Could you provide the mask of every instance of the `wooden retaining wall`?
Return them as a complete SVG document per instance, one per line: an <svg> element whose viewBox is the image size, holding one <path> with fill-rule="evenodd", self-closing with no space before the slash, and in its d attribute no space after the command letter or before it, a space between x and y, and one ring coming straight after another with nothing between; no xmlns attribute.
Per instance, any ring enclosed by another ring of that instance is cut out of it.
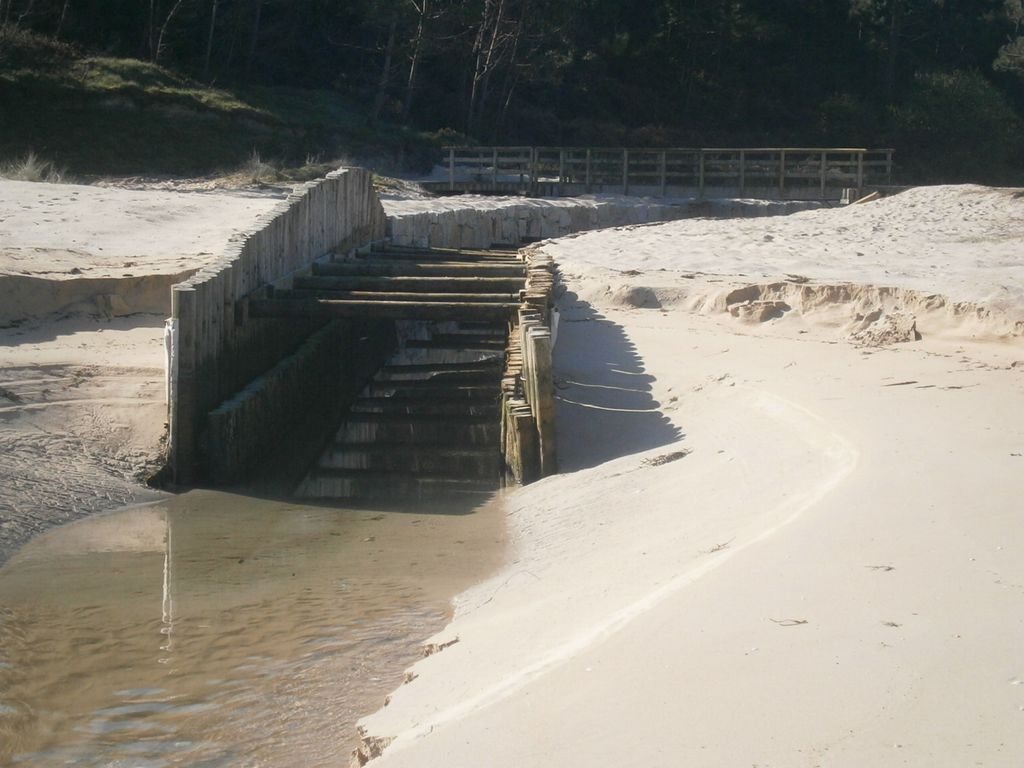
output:
<svg viewBox="0 0 1024 768"><path fill-rule="evenodd" d="M507 480L512 483L526 484L557 472L557 458L552 360L557 319L552 306L556 268L550 256L531 248L525 252L528 269L523 304L513 322L505 371L502 381L502 444Z"/></svg>
<svg viewBox="0 0 1024 768"><path fill-rule="evenodd" d="M248 317L247 306L249 299L265 298L270 286L293 274L309 268L313 261L329 252L348 250L385 237L385 215L373 187L370 173L362 169L340 169L317 181L305 184L256 222L253 229L235 236L217 261L172 288L172 309L169 323L168 456L172 481L186 486L209 476L203 469L210 462L210 446L207 424L208 415L259 376L275 376L273 369L327 322L323 320L259 319ZM291 394L290 386L263 385L275 393L259 410L266 413ZM294 375L281 370L282 381ZM222 456L212 463L223 468Z"/></svg>

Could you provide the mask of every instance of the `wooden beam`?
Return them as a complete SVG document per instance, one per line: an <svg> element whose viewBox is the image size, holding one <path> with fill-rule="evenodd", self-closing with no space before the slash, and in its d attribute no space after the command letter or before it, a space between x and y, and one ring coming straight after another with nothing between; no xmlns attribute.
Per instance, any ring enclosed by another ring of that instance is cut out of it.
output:
<svg viewBox="0 0 1024 768"><path fill-rule="evenodd" d="M249 312L251 318L357 318L443 320L478 319L504 319L520 307L519 303L471 302L459 302L441 303L433 302L302 299L265 299L250 301Z"/></svg>
<svg viewBox="0 0 1024 768"><path fill-rule="evenodd" d="M514 303L520 300L518 294L506 293L437 293L382 291L292 289L294 290L276 290L272 298L285 300L308 299L360 300L373 301L412 301L435 302L485 302Z"/></svg>
<svg viewBox="0 0 1024 768"><path fill-rule="evenodd" d="M355 276L298 276L293 279L293 289L328 290L392 291L442 293L518 292L525 287L525 277L432 277L360 276Z"/></svg>
<svg viewBox="0 0 1024 768"><path fill-rule="evenodd" d="M357 260L335 262L313 265L312 270L314 276L343 276L450 277L524 277L526 269L525 264L447 263L403 262L399 263L385 261Z"/></svg>

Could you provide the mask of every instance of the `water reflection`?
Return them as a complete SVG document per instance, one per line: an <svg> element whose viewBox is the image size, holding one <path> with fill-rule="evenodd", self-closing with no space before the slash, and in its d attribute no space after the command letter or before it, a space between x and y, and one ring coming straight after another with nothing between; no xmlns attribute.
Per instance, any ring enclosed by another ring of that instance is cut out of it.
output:
<svg viewBox="0 0 1024 768"><path fill-rule="evenodd" d="M43 766L171 766L344 765L354 742L354 720L377 707L418 654L420 642L446 622L450 596L484 575L499 561L503 534L499 510L490 506L470 515L437 515L424 508L384 512L311 507L196 491L161 505L124 511L64 527L31 543L0 570L0 764Z"/></svg>

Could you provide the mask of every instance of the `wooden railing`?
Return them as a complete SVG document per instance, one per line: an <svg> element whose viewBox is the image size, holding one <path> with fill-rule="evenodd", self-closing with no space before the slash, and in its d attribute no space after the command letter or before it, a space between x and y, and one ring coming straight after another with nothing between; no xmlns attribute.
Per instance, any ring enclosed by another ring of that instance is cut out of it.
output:
<svg viewBox="0 0 1024 768"><path fill-rule="evenodd" d="M560 196L596 192L666 196L716 196L720 195L802 199L839 197L844 189L861 189L892 184L893 150L854 148L712 148L630 149L542 147L446 147L448 178L425 183L434 191L511 193Z"/></svg>

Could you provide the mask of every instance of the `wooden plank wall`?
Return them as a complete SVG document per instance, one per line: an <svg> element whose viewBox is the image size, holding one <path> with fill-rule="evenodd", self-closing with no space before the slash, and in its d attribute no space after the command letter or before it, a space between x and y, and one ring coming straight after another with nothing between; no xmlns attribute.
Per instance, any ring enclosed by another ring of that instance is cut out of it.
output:
<svg viewBox="0 0 1024 768"><path fill-rule="evenodd" d="M536 249L526 249L523 253L528 269L522 307L513 323L505 372L502 381L502 441L507 479L514 483L525 484L557 472L557 460L552 363L553 345L553 318L552 298L555 281L555 266L551 257Z"/></svg>
<svg viewBox="0 0 1024 768"><path fill-rule="evenodd" d="M333 250L347 250L385 237L385 214L372 185L372 174L362 169L340 169L317 181L306 183L257 221L252 229L235 236L217 260L172 289L168 459L174 483L190 485L201 476L200 463L207 414L299 347L325 321L257 319L247 317L246 305L248 298L263 297L271 284L308 266L317 258Z"/></svg>

